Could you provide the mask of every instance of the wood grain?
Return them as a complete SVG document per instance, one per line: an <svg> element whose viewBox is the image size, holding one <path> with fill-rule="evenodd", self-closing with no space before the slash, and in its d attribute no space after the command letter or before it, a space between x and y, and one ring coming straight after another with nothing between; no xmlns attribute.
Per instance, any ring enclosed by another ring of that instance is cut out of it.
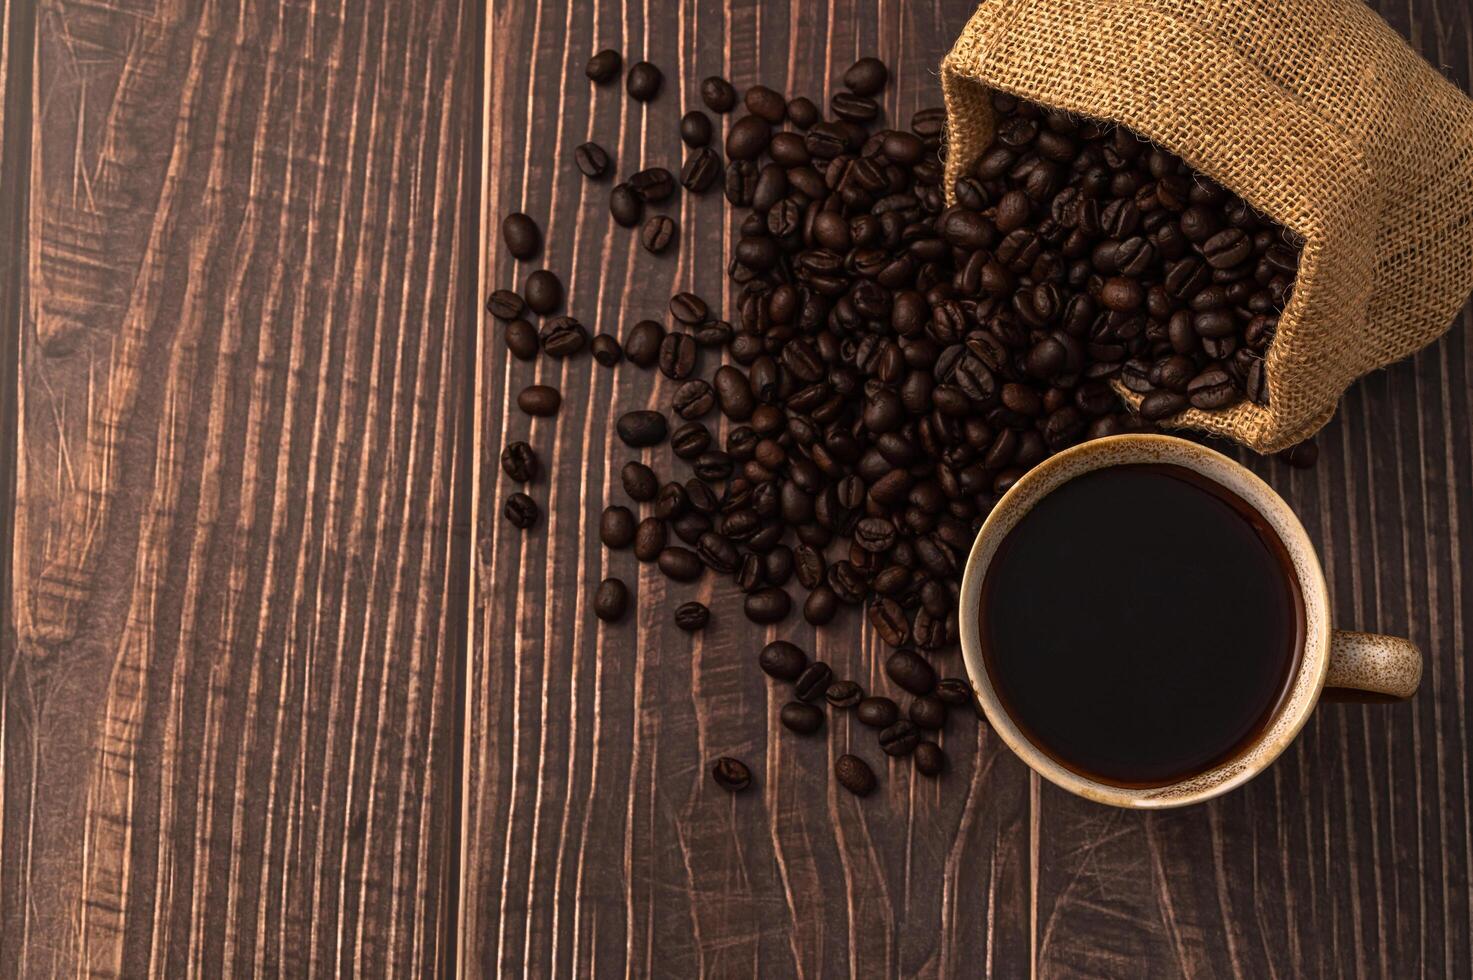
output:
<svg viewBox="0 0 1473 980"><path fill-rule="evenodd" d="M6 294L5 320L23 323L17 356L19 421L11 608L16 640L5 652L2 971L6 975L425 974L445 967L455 904L456 697L468 540L466 373L477 220L474 127L479 98L477 8L466 3L50 2L35 8L35 50L6 62L34 66L29 136L25 175L24 290Z"/></svg>
<svg viewBox="0 0 1473 980"><path fill-rule="evenodd" d="M1320 466L1306 472L1238 453L1293 503L1323 551L1340 624L1410 635L1430 657L1422 694L1406 706L1325 706L1287 757L1248 788L1203 808L1147 816L1098 808L1039 782L986 732L958 723L945 736L955 770L940 787L914 780L839 718L822 741L774 736L779 699L751 663L766 638L790 637L866 685L878 682L879 644L856 619L842 619L817 638L800 622L760 631L739 618L728 583L678 586L597 542L599 510L622 499L617 470L631 453L608 437L611 414L669 404L670 382L626 365L611 372L585 359L525 364L508 358L496 323L483 321L476 382L475 564L468 677L462 962L466 975L849 976L1444 976L1470 969L1469 685L1461 657L1470 489L1468 311L1445 341L1355 387L1322 438ZM734 231L720 201L682 196L668 207L681 226L679 254L653 258L606 218L607 183L586 182L571 164L571 149L590 138L610 149L621 177L645 165L679 166L674 124L707 73L827 99L829 78L862 52L901 66L886 99L891 119L939 99L933 68L973 6L961 0L931 7L884 2L492 2L488 27L486 228L518 209L542 222L550 245L534 263L514 263L488 234L482 288L516 287L533 267L550 266L570 283L568 309L597 332L663 313L670 293L690 288L731 311L723 247ZM1466 89L1473 31L1466 7L1438 0L1380 7L1426 56ZM553 470L532 488L547 522L524 536L498 516L511 485L494 463L501 445L525 437ZM606 45L665 68L666 90L648 109L582 78L583 61ZM852 747L882 768L882 792L860 805L836 790L826 774L836 755ZM591 589L607 574L630 582L639 612L614 627L592 618ZM555 420L531 420L508 405L533 380L561 387L565 406ZM757 790L731 798L712 785L707 766L722 753L749 761ZM709 602L718 621L694 640L672 627L669 610L688 597ZM664 450L643 453L662 472L676 471Z"/></svg>

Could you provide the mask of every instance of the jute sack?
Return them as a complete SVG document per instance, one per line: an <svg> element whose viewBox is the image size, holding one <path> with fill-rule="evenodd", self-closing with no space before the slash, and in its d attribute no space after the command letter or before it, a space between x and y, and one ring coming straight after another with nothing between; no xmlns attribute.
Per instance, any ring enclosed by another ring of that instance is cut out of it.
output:
<svg viewBox="0 0 1473 980"><path fill-rule="evenodd" d="M1268 406L1245 402L1217 413L1188 409L1171 423L1221 434L1262 452L1276 451L1310 436L1331 417L1341 394L1352 380L1420 349L1445 331L1473 286L1473 103L1410 49L1362 0L984 0L941 65L948 117L947 190L992 138L991 88L1095 119L1121 123L1169 149L1305 240L1293 294L1266 355Z"/></svg>

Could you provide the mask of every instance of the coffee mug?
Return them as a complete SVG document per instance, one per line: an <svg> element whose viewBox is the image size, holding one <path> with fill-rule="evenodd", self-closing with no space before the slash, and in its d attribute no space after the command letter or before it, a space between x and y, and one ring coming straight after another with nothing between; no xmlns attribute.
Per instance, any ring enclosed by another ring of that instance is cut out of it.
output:
<svg viewBox="0 0 1473 980"><path fill-rule="evenodd" d="M1326 688L1355 692L1374 699L1402 699L1414 694L1420 679L1423 658L1415 646L1403 639L1330 629L1330 598L1316 551L1301 523L1281 497L1253 473L1222 454L1180 438L1158 435L1121 435L1086 442L1055 455L1031 470L1004 494L981 528L967 560L960 598L960 632L965 663L978 701L994 731L1036 772L1064 789L1104 804L1143 809L1175 807L1205 801L1241 785L1267 767L1297 737ZM1138 464L1180 466L1236 495L1277 535L1285 548L1304 615L1303 639L1290 681L1275 710L1251 741L1232 757L1214 767L1163 786L1129 787L1099 781L1065 766L1030 741L1006 709L991 680L983 657L980 619L984 578L1001 542L1039 501L1070 480L1099 469Z"/></svg>

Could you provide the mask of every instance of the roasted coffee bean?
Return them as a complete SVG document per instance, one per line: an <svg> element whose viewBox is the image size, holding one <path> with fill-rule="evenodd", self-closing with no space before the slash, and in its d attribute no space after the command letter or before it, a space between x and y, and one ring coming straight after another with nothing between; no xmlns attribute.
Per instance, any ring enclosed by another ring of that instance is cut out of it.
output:
<svg viewBox="0 0 1473 980"><path fill-rule="evenodd" d="M800 96L789 101L787 105L787 112L788 120L798 129L805 130L819 121L820 115L816 106L810 99Z"/></svg>
<svg viewBox="0 0 1473 980"><path fill-rule="evenodd" d="M745 421L751 418L756 406L756 400L747 375L731 365L723 365L714 373L713 380L716 396L719 401L723 414L735 421Z"/></svg>
<svg viewBox="0 0 1473 980"><path fill-rule="evenodd" d="M598 618L607 622L616 622L624 618L628 605L628 589L624 582L617 578L611 577L602 581L596 591L593 604L594 612Z"/></svg>
<svg viewBox="0 0 1473 980"><path fill-rule="evenodd" d="M1142 418L1154 422L1176 414L1189 406L1187 396L1171 391L1162 391L1158 390L1144 397L1139 406L1139 412Z"/></svg>
<svg viewBox="0 0 1473 980"><path fill-rule="evenodd" d="M689 292L681 292L672 297L669 302L669 309L671 316L679 322L686 325L692 325L704 322L709 317L709 309L706 303L697 295Z"/></svg>
<svg viewBox="0 0 1473 980"><path fill-rule="evenodd" d="M526 309L525 301L521 295L511 290L499 289L492 293L487 302L487 309L495 318L505 321L512 321L522 316Z"/></svg>
<svg viewBox="0 0 1473 980"><path fill-rule="evenodd" d="M771 130L769 122L757 115L745 115L733 124L726 137L725 148L727 157L732 160L753 160L766 148L770 138Z"/></svg>
<svg viewBox="0 0 1473 980"><path fill-rule="evenodd" d="M556 414L560 407L561 397L557 389L546 385L530 385L521 390L517 398L519 409L532 416L550 416Z"/></svg>
<svg viewBox="0 0 1473 980"><path fill-rule="evenodd" d="M843 75L843 84L853 93L863 96L873 96L883 89L888 79L888 71L883 62L873 57L863 57L854 63Z"/></svg>
<svg viewBox="0 0 1473 980"><path fill-rule="evenodd" d="M691 334L701 346L721 346L729 343L734 335L731 325L725 321L713 320L692 327Z"/></svg>
<svg viewBox="0 0 1473 980"><path fill-rule="evenodd" d="M616 424L616 431L622 441L632 447L642 447L655 445L663 441L667 434L667 424L663 414L655 411L639 410L626 413L619 418Z"/></svg>
<svg viewBox="0 0 1473 980"><path fill-rule="evenodd" d="M619 52L609 49L605 49L592 56L586 65L585 74L590 80L597 84L604 84L617 78L622 68L622 58Z"/></svg>
<svg viewBox="0 0 1473 980"><path fill-rule="evenodd" d="M694 420L707 414L715 408L716 397L710 385L705 380L694 379L684 383L677 388L672 399L672 405L678 415L686 420Z"/></svg>
<svg viewBox="0 0 1473 980"><path fill-rule="evenodd" d="M608 334L599 334L592 339L591 346L592 356L600 364L606 367L613 367L622 360L622 350L616 338Z"/></svg>
<svg viewBox="0 0 1473 980"><path fill-rule="evenodd" d="M921 741L915 747L913 755L916 770L923 775L930 777L938 776L946 770L946 757L943 750L935 743L930 741Z"/></svg>
<svg viewBox="0 0 1473 980"><path fill-rule="evenodd" d="M681 516L690 509L689 495L681 484L676 482L668 482L661 487L655 499L654 510L657 517L667 520Z"/></svg>
<svg viewBox="0 0 1473 980"><path fill-rule="evenodd" d="M973 693L969 682L962 678L944 678L938 682L933 693L936 698L949 705L955 706L971 704L973 700Z"/></svg>
<svg viewBox="0 0 1473 980"><path fill-rule="evenodd" d="M731 574L743 565L740 554L730 540L717 533L708 531L700 535L695 549L697 554L707 566L722 574ZM760 560L754 555L748 555L748 559L756 559L760 569Z"/></svg>
<svg viewBox="0 0 1473 980"><path fill-rule="evenodd" d="M815 626L825 625L832 621L837 613L839 601L832 588L825 584L820 584L811 591L804 603L803 614L806 621Z"/></svg>
<svg viewBox="0 0 1473 980"><path fill-rule="evenodd" d="M750 205L754 195L759 173L755 165L749 160L733 160L728 163L724 173L724 194L729 203L735 207L745 207Z"/></svg>
<svg viewBox="0 0 1473 980"><path fill-rule="evenodd" d="M667 545L667 531L665 521L655 517L649 517L642 520L636 528L633 550L637 558L643 562L656 561Z"/></svg>
<svg viewBox="0 0 1473 980"><path fill-rule="evenodd" d="M848 92L837 92L830 99L830 109L833 115L850 122L860 123L871 121L878 115L879 107L873 99Z"/></svg>
<svg viewBox="0 0 1473 980"><path fill-rule="evenodd" d="M575 318L568 316L558 316L545 321L541 330L540 341L544 352L547 356L560 359L575 355L587 345L587 331Z"/></svg>
<svg viewBox="0 0 1473 980"><path fill-rule="evenodd" d="M626 77L626 90L631 97L640 102L649 102L657 96L661 88L663 80L662 74L656 66L646 61L640 61L631 66Z"/></svg>
<svg viewBox="0 0 1473 980"><path fill-rule="evenodd" d="M856 716L861 723L874 728L886 728L896 723L899 718L899 709L896 703L888 697L878 696L870 696L862 699L857 705Z"/></svg>
<svg viewBox="0 0 1473 980"><path fill-rule="evenodd" d="M692 463L692 468L698 477L708 482L720 481L729 477L733 470L733 463L729 455L722 451L709 451L700 454Z"/></svg>
<svg viewBox="0 0 1473 980"><path fill-rule="evenodd" d="M643 213L644 202L628 183L620 183L611 190L609 200L610 213L617 224L624 227L632 227L640 223Z"/></svg>
<svg viewBox="0 0 1473 980"><path fill-rule="evenodd" d="M508 251L514 258L524 261L533 258L541 248L541 232L535 221L524 213L517 212L508 215L502 221L502 235Z"/></svg>
<svg viewBox="0 0 1473 980"><path fill-rule="evenodd" d="M634 173L627 181L628 185L640 198L645 204L656 204L667 200L674 192L676 184L674 178L668 170L662 167L653 167Z"/></svg>
<svg viewBox="0 0 1473 980"><path fill-rule="evenodd" d="M824 580L826 569L825 561L821 553L815 549L805 544L800 544L794 550L796 573L801 585L810 590L817 588Z"/></svg>
<svg viewBox="0 0 1473 980"><path fill-rule="evenodd" d="M888 551L896 542L896 528L890 520L883 518L866 518L859 521L853 530L854 542L866 551L878 553Z"/></svg>
<svg viewBox="0 0 1473 980"><path fill-rule="evenodd" d="M825 698L831 706L843 709L852 708L858 705L864 697L863 690L856 682L849 680L839 680L831 683L825 691Z"/></svg>
<svg viewBox="0 0 1473 980"><path fill-rule="evenodd" d="M660 370L665 376L674 380L683 380L690 377L695 368L698 352L698 346L694 338L688 334L676 331L665 334L658 349L658 362Z"/></svg>
<svg viewBox="0 0 1473 980"><path fill-rule="evenodd" d="M698 422L690 422L678 427L671 436L672 452L681 459L691 460L699 458L711 445L711 437L708 427Z"/></svg>
<svg viewBox="0 0 1473 980"><path fill-rule="evenodd" d="M690 154L681 169L680 182L685 189L693 193L702 193L711 187L723 174L720 157L712 150L703 146Z"/></svg>
<svg viewBox="0 0 1473 980"><path fill-rule="evenodd" d="M539 471L539 460L529 444L524 441L517 441L509 444L503 449L500 460L502 469L510 479L520 483L526 483L535 480Z"/></svg>
<svg viewBox="0 0 1473 980"><path fill-rule="evenodd" d="M871 605L868 612L869 621L883 641L891 647L898 647L910 640L910 626L908 618L899 603L889 598L882 598Z"/></svg>
<svg viewBox="0 0 1473 980"><path fill-rule="evenodd" d="M540 349L540 342L535 327L525 319L515 319L507 324L504 336L505 342L512 355L522 360L529 360L535 357Z"/></svg>
<svg viewBox="0 0 1473 980"><path fill-rule="evenodd" d="M754 553L749 553L737 563L738 567L734 579L737 586L743 593L751 593L762 587L765 583L762 568L762 557Z"/></svg>
<svg viewBox="0 0 1473 980"><path fill-rule="evenodd" d="M747 90L744 96L744 103L747 111L773 125L777 125L783 122L786 116L786 101L781 94L772 89L762 85L754 85Z"/></svg>
<svg viewBox="0 0 1473 980"><path fill-rule="evenodd" d="M694 581L700 577L705 567L697 554L685 548L677 546L668 546L660 552L657 560L659 568L666 576L675 581L682 582Z"/></svg>
<svg viewBox="0 0 1473 980"><path fill-rule="evenodd" d="M929 662L911 650L901 649L890 655L886 663L886 672L892 681L905 690L918 696L927 695L934 689L936 682L935 672Z"/></svg>
<svg viewBox="0 0 1473 980"><path fill-rule="evenodd" d="M823 725L823 711L813 705L798 701L786 703L780 710L780 721L782 725L795 733L804 735L816 733Z"/></svg>
<svg viewBox="0 0 1473 980"><path fill-rule="evenodd" d="M525 493L515 492L508 497L503 508L503 514L506 520L520 529L527 529L535 523L539 515L539 508L535 501Z"/></svg>
<svg viewBox="0 0 1473 980"><path fill-rule="evenodd" d="M808 659L805 653L795 645L786 641L778 640L767 644L759 654L759 665L764 672L775 679L792 682L798 680L808 665Z"/></svg>
<svg viewBox="0 0 1473 980"><path fill-rule="evenodd" d="M679 129L681 139L689 146L695 148L705 147L710 142L712 135L712 125L709 117L704 112L694 109L687 112L680 120Z"/></svg>
<svg viewBox="0 0 1473 980"><path fill-rule="evenodd" d="M625 339L624 352L630 361L641 367L648 368L654 366L657 362L661 343L665 335L664 327L659 323L651 320L641 320L634 325Z"/></svg>
<svg viewBox="0 0 1473 980"><path fill-rule="evenodd" d="M910 720L916 727L927 730L939 730L945 726L947 711L946 704L934 695L915 698L910 704L908 710L908 716Z"/></svg>
<svg viewBox="0 0 1473 980"><path fill-rule="evenodd" d="M597 143L590 141L579 145L574 151L575 164L585 177L592 179L598 179L606 175L610 168L610 159L606 151Z"/></svg>
<svg viewBox="0 0 1473 980"><path fill-rule="evenodd" d="M1187 387L1187 397L1193 407L1208 410L1224 408L1242 399L1242 392L1228 372L1220 368L1210 367L1194 377Z"/></svg>
<svg viewBox="0 0 1473 980"><path fill-rule="evenodd" d="M636 531L636 522L633 513L626 507L611 505L603 511L600 524L600 539L605 546L615 550L627 547L633 542Z"/></svg>
<svg viewBox="0 0 1473 980"><path fill-rule="evenodd" d="M746 765L738 760L728 757L722 757L717 759L713 766L713 778L717 785L729 792L740 792L748 788L752 781L750 771Z"/></svg>
<svg viewBox="0 0 1473 980"><path fill-rule="evenodd" d="M1318 458L1318 450L1316 441L1311 438L1296 444L1280 452L1279 456L1292 467L1299 468L1308 468L1314 466Z"/></svg>
<svg viewBox="0 0 1473 980"><path fill-rule="evenodd" d="M659 489L658 479L652 469L637 461L630 461L625 463L621 471L621 483L626 494L633 500L640 502L647 502L654 499Z"/></svg>
<svg viewBox="0 0 1473 980"><path fill-rule="evenodd" d="M710 76L702 80L700 91L702 100L709 110L718 114L724 114L730 111L735 106L737 99L737 93L731 84L726 80L718 76Z"/></svg>
<svg viewBox="0 0 1473 980"><path fill-rule="evenodd" d="M877 784L875 775L869 765L859 757L849 754L843 754L835 761L835 776L840 785L857 796L864 797L873 792Z"/></svg>
<svg viewBox="0 0 1473 980"><path fill-rule="evenodd" d="M676 626L686 632L695 632L704 629L710 621L710 611L703 603L691 601L682 604L675 610L674 619Z"/></svg>
<svg viewBox="0 0 1473 980"><path fill-rule="evenodd" d="M744 611L748 619L758 624L770 624L786 618L791 608L791 601L786 591L773 587L759 589L747 595L744 600Z"/></svg>
<svg viewBox="0 0 1473 980"><path fill-rule="evenodd" d="M1208 265L1215 269L1229 269L1247 260L1253 253L1253 243L1248 234L1240 228L1228 228L1207 239L1202 245L1202 254Z"/></svg>
<svg viewBox="0 0 1473 980"><path fill-rule="evenodd" d="M647 219L641 229L640 238L642 247L652 254L659 254L664 252L672 242L676 233L676 226L674 220L667 216L660 215Z"/></svg>
<svg viewBox="0 0 1473 980"><path fill-rule="evenodd" d="M878 735L878 742L883 752L893 757L902 757L913 752L921 739L915 724L911 721L899 720L881 730Z"/></svg>

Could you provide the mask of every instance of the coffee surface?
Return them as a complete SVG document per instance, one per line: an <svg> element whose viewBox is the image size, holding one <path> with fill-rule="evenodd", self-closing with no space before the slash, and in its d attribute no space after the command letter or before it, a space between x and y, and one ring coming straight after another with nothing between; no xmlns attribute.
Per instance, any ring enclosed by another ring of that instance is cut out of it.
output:
<svg viewBox="0 0 1473 980"><path fill-rule="evenodd" d="M1289 683L1302 641L1303 612L1287 553L1274 531L1238 497L1184 468L1166 465L1131 465L1090 472L1059 487L1036 504L1003 540L987 572L982 594L980 629L985 667L1004 707L1030 741L1065 767L1096 780L1133 787L1162 785L1209 770L1240 752L1269 721Z"/></svg>

